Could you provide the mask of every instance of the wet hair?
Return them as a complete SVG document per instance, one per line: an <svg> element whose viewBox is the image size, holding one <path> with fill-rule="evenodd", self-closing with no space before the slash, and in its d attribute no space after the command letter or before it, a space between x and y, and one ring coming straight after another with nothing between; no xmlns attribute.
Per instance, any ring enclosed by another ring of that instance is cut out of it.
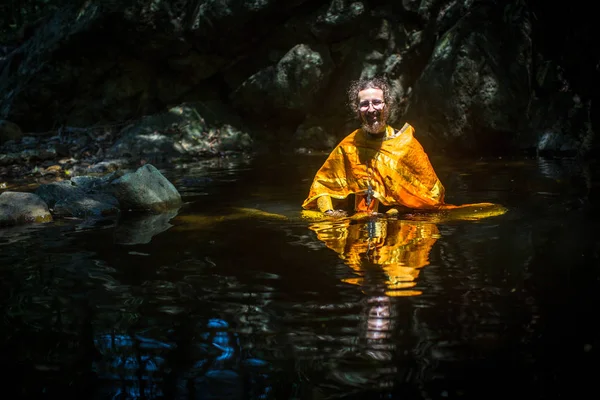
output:
<svg viewBox="0 0 600 400"><path fill-rule="evenodd" d="M363 78L353 81L350 85L347 92L348 96L348 104L353 114L357 115L359 110L358 103L358 93L363 90L371 88L381 89L383 92L384 101L386 104L388 110L393 110L394 100L390 92L390 88L386 79L382 77L374 77L372 78Z"/></svg>

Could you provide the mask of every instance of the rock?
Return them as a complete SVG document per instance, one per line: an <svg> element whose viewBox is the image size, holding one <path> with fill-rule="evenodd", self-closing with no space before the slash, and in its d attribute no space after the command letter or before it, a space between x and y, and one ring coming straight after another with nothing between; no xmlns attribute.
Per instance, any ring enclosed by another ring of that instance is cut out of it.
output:
<svg viewBox="0 0 600 400"><path fill-rule="evenodd" d="M39 143L39 139L35 137L31 136L23 136L21 139L21 146L22 146L26 149L32 150L37 148Z"/></svg>
<svg viewBox="0 0 600 400"><path fill-rule="evenodd" d="M77 186L71 181L62 181L41 185L35 192L45 201L56 216L63 217L74 217L78 218L99 217L114 215L119 213L119 203L117 199L109 193L94 193L90 191L95 187L93 185L85 186ZM97 187L102 187L99 183Z"/></svg>
<svg viewBox="0 0 600 400"><path fill-rule="evenodd" d="M11 165L18 163L21 159L21 158L20 154L14 153L10 153L6 154L0 154L0 166L4 166Z"/></svg>
<svg viewBox="0 0 600 400"><path fill-rule="evenodd" d="M157 168L150 164L146 164L133 173L126 174L110 183L110 191L118 200L123 210L140 211L164 212L170 210L180 207L182 203L181 197L179 193L172 183L163 176Z"/></svg>
<svg viewBox="0 0 600 400"><path fill-rule="evenodd" d="M579 155L584 155L594 150L594 139L595 135L591 118L592 112L591 103L582 103L578 96L566 91L532 101L531 110L531 125L537 139L535 144L536 150L540 155L555 155L560 154L568 156Z"/></svg>
<svg viewBox="0 0 600 400"><path fill-rule="evenodd" d="M21 153L21 157L24 161L28 162L33 161L39 161L52 160L56 158L57 156L56 150L53 148L49 148L45 149L31 149L25 150Z"/></svg>
<svg viewBox="0 0 600 400"><path fill-rule="evenodd" d="M295 46L282 57L276 65L266 67L248 78L232 95L233 102L240 111L253 118L268 116L272 119L277 116L284 119L286 115L303 116L314 104L317 98L328 85L333 63L327 46L300 44Z"/></svg>
<svg viewBox="0 0 600 400"><path fill-rule="evenodd" d="M27 223L42 223L49 222L53 220L47 205L40 197L33 193L13 192L8 191L0 194L0 226L9 226Z"/></svg>
<svg viewBox="0 0 600 400"><path fill-rule="evenodd" d="M338 41L348 37L356 32L356 26L360 26L361 19L366 15L364 3L360 2L346 2L332 1L328 6L324 7L318 15L316 19L310 26L311 31L320 41Z"/></svg>
<svg viewBox="0 0 600 400"><path fill-rule="evenodd" d="M54 207L54 212L56 216L65 217L88 218L100 218L114 215L118 215L120 211L119 207L119 203L116 198L106 193L94 193L92 194L86 194L80 198L70 198L63 200L57 202Z"/></svg>
<svg viewBox="0 0 600 400"><path fill-rule="evenodd" d="M506 152L515 147L513 132L519 132L527 129L524 113L527 109L530 96L530 72L531 34L528 30L529 24L525 22L516 27L511 24L496 25L488 24L491 14L501 12L499 8L484 6L473 10L435 41L432 54L423 62L426 66L414 85L408 108L403 118L414 126L419 139L425 148L432 151L448 148L461 153ZM432 42L431 32L424 30L424 36L417 48L422 49ZM498 49L493 43L503 43L503 49Z"/></svg>
<svg viewBox="0 0 600 400"><path fill-rule="evenodd" d="M88 171L90 173L105 173L118 171L126 168L131 162L131 160L123 159L110 159L112 160L102 161L89 166Z"/></svg>
<svg viewBox="0 0 600 400"><path fill-rule="evenodd" d="M152 162L165 161L173 157L192 157L212 155L218 155L224 152L241 152L249 150L252 145L252 140L240 120L233 112L223 105L213 102L197 102L173 107L164 113L146 116L123 130L121 136L107 152L107 156L115 158L145 159ZM203 115L211 115L206 119Z"/></svg>
<svg viewBox="0 0 600 400"><path fill-rule="evenodd" d="M23 135L22 131L18 125L12 122L5 120L0 120L0 145L1 145L10 140L19 140Z"/></svg>
<svg viewBox="0 0 600 400"><path fill-rule="evenodd" d="M74 199L80 199L86 196L86 192L80 188L76 186L70 181L61 181L42 185L36 189L35 193L42 198L51 210L58 202L71 200Z"/></svg>
<svg viewBox="0 0 600 400"><path fill-rule="evenodd" d="M120 171L115 171L115 172L102 176L90 176L86 175L78 176L71 178L71 183L77 187L87 192L94 191L101 191L104 186L108 185L112 181L118 178L124 174Z"/></svg>
<svg viewBox="0 0 600 400"><path fill-rule="evenodd" d="M43 149L35 149L26 149L19 152L14 152L10 153L0 154L0 165L10 165L19 163L23 162L24 163L53 160L56 158L56 153L53 148Z"/></svg>

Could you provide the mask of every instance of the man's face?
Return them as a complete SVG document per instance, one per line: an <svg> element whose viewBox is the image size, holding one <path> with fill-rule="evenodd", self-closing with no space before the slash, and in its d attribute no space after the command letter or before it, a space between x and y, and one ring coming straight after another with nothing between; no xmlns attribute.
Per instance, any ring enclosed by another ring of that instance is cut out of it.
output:
<svg viewBox="0 0 600 400"><path fill-rule="evenodd" d="M358 110L363 130L372 134L382 133L385 129L388 116L388 111L384 99L383 90L376 88L368 88L358 92Z"/></svg>

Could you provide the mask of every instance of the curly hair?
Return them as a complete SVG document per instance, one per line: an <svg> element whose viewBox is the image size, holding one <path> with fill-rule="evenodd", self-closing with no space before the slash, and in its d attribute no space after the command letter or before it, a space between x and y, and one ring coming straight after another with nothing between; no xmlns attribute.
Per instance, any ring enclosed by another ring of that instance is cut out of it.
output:
<svg viewBox="0 0 600 400"><path fill-rule="evenodd" d="M361 78L356 80L351 83L347 91L348 99L348 104L353 114L357 114L359 109L358 106L358 93L363 90L371 88L381 89L383 92L384 100L389 110L393 109L394 99L390 92L390 87L386 79L382 77L377 76L372 78Z"/></svg>

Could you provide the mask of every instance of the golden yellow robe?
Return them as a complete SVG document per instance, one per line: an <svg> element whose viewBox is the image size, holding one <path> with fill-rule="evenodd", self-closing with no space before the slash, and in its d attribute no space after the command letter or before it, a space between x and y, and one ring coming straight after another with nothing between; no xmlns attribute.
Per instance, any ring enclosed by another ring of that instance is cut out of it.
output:
<svg viewBox="0 0 600 400"><path fill-rule="evenodd" d="M437 209L454 206L444 204L445 189L436 174L422 146L414 137L414 128L407 123L399 132L387 125L385 138L373 138L361 129L354 131L339 143L316 174L307 198L301 206L305 209L318 209L318 198L325 196L335 199L344 199L353 194L357 195L356 208L363 208L364 199L370 187L372 195L377 201L386 206L402 206L414 209Z"/></svg>

